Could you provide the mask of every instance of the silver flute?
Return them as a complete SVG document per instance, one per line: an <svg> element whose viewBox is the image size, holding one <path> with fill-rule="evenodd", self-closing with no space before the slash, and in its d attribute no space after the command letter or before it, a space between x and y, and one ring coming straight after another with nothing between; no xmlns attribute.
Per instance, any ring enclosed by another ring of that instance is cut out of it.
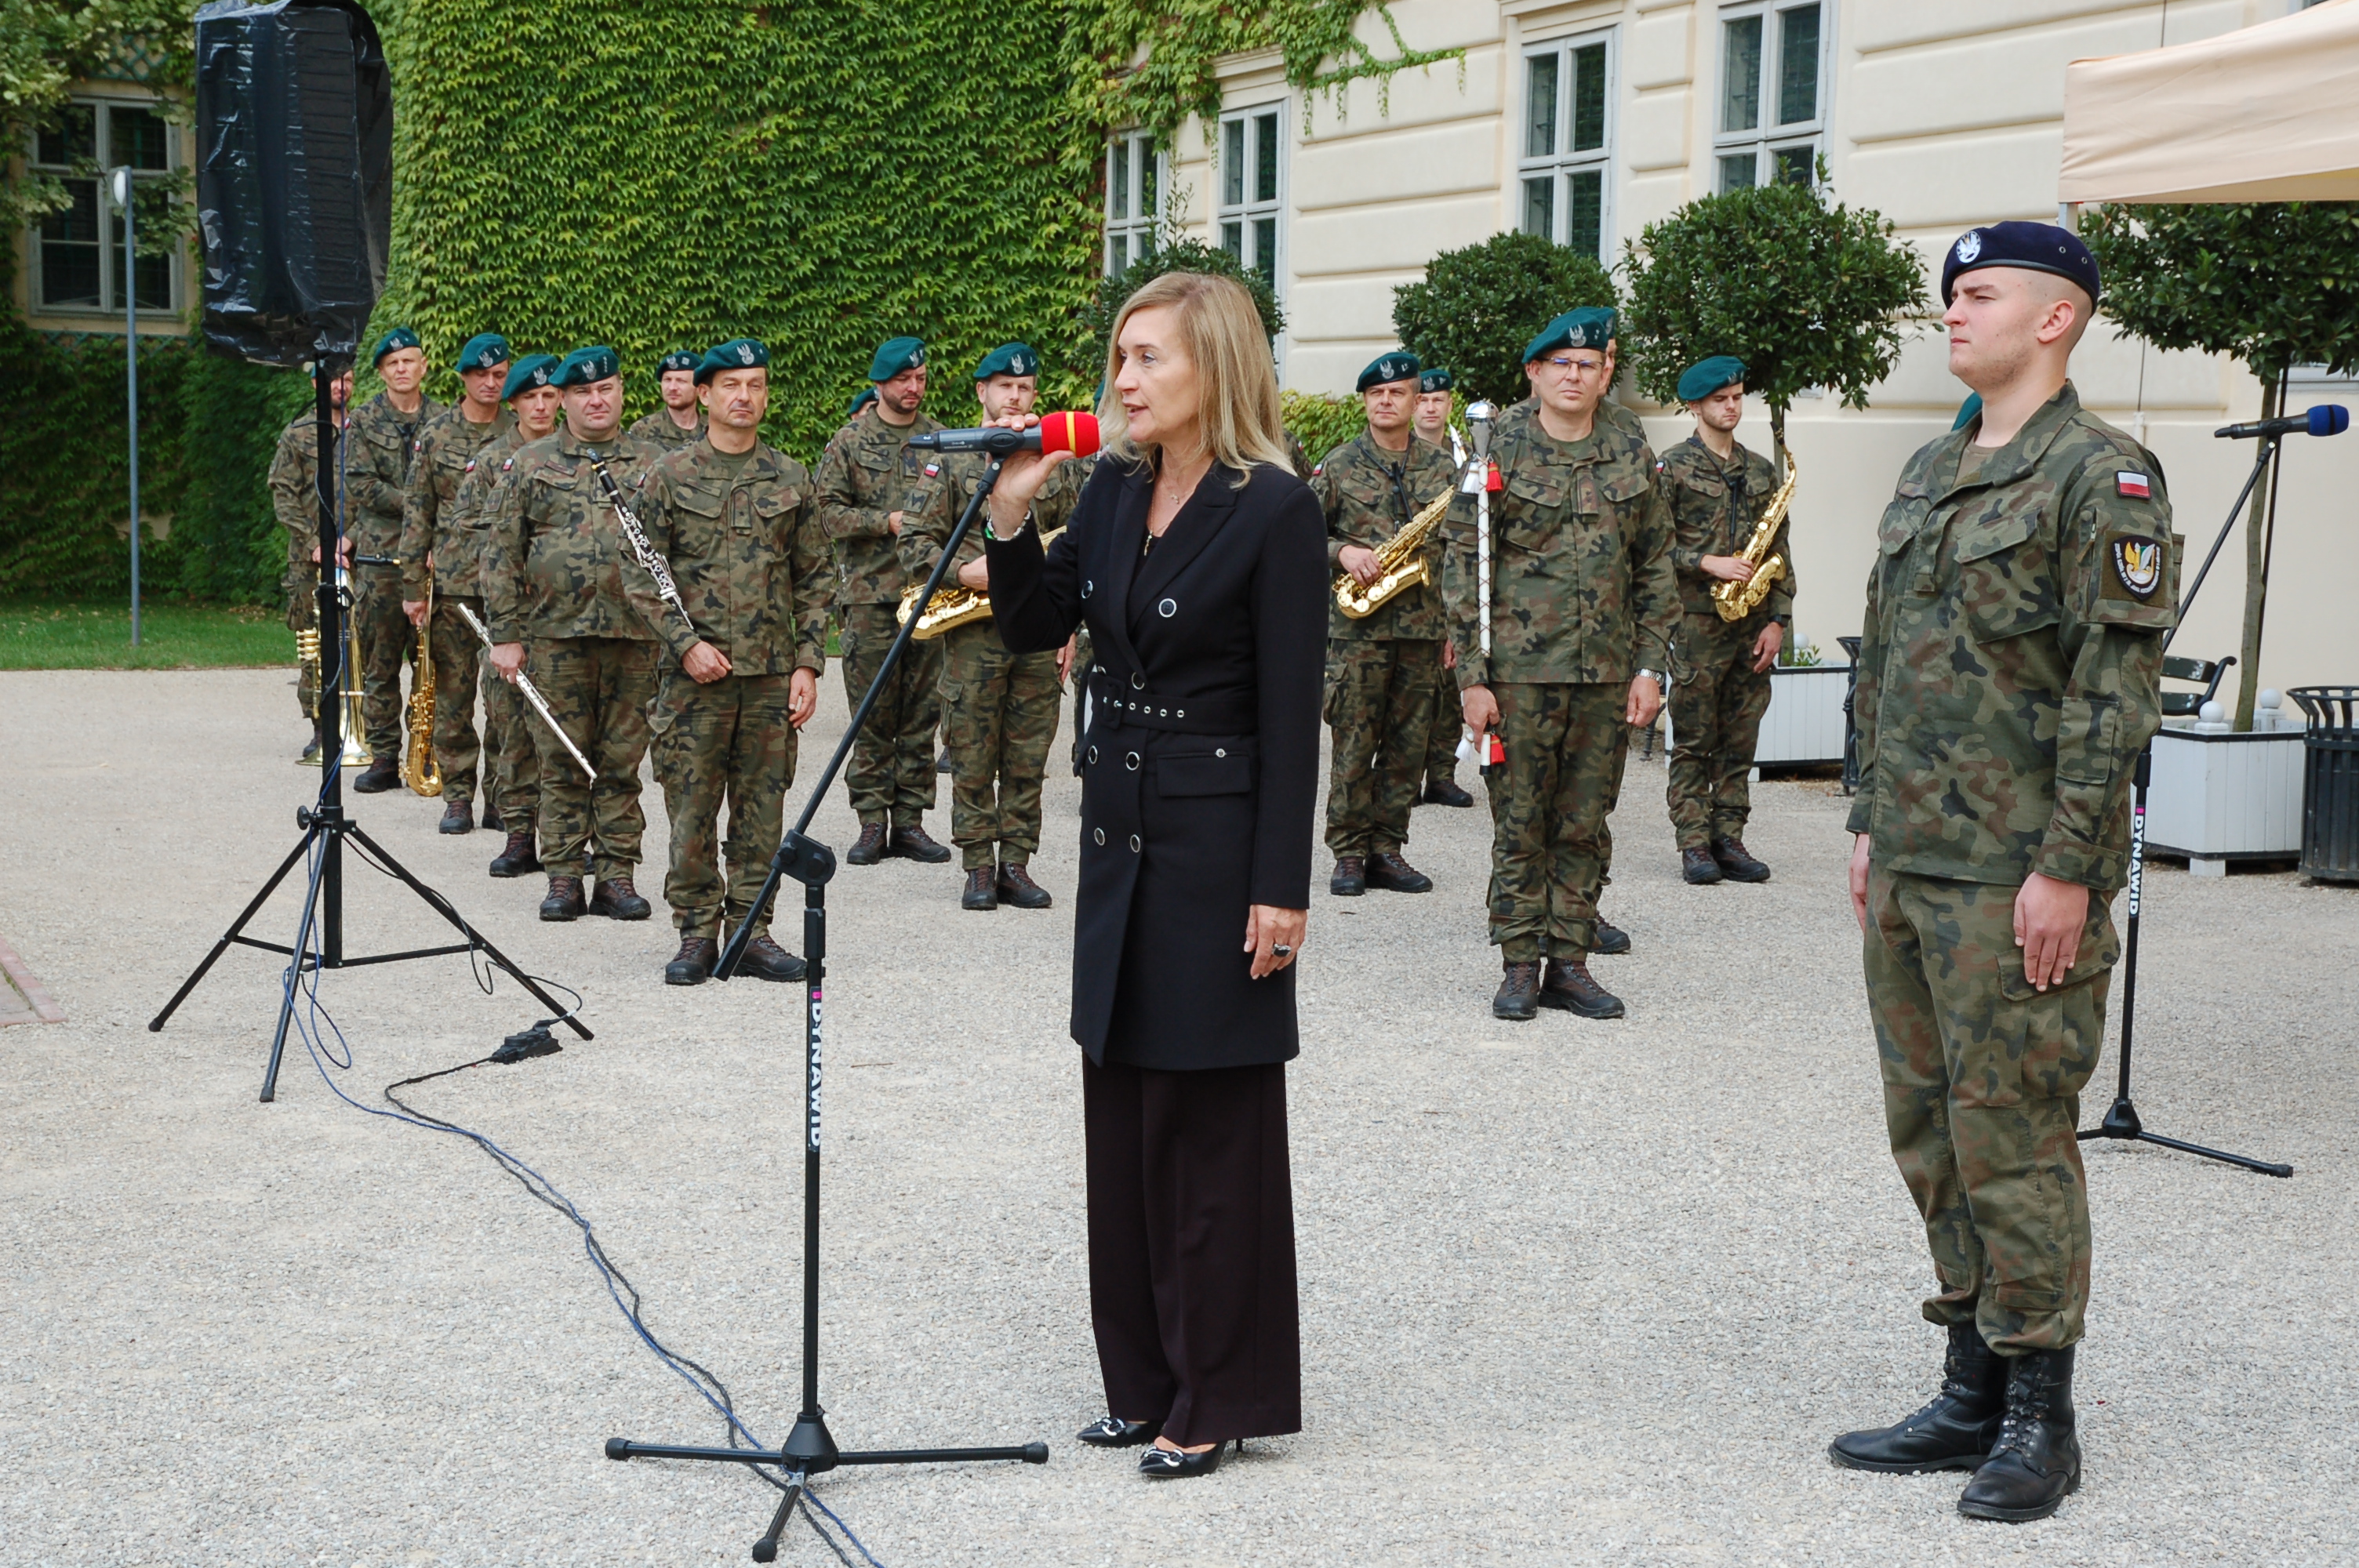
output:
<svg viewBox="0 0 2359 1568"><path fill-rule="evenodd" d="M580 764L593 784L597 777L596 772L582 751L553 717L545 700L528 676L520 667L513 678L516 687L547 725ZM466 603L454 601L452 606L480 638L487 651L495 646L486 626Z"/></svg>

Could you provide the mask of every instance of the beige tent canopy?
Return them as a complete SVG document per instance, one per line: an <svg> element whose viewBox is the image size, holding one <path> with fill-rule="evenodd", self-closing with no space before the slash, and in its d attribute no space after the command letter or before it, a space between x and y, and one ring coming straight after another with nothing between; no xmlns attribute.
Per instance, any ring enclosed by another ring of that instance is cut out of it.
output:
<svg viewBox="0 0 2359 1568"><path fill-rule="evenodd" d="M2359 200L2359 0L2331 0L2284 17L2190 44L2070 64L2067 73L2060 201L2204 202Z"/></svg>

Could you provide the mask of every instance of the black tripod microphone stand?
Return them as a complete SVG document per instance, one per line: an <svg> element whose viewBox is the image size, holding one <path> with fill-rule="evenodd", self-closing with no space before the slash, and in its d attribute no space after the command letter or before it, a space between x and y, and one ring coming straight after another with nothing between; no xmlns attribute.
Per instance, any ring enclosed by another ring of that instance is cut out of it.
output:
<svg viewBox="0 0 2359 1568"><path fill-rule="evenodd" d="M349 609L335 581L335 563L343 545L336 498L331 384L336 373L324 352L314 361L320 555L317 598L322 677L315 698L321 724L321 789L314 807L298 809L300 838L204 958L147 1025L158 1033L233 943L288 956L299 973L481 951L585 1041L592 1033L454 910L449 902L419 881L344 813L339 757L342 748L342 701L326 688L327 649L333 648L340 665L348 646L342 624ZM374 956L350 957L343 950L342 853L347 837L466 936L461 943ZM307 892L296 942L291 947L243 935L247 924L316 843L323 860ZM299 988L292 975L283 995L259 1099L272 1102ZM384 564L383 557L354 557L359 562Z"/></svg>
<svg viewBox="0 0 2359 1568"><path fill-rule="evenodd" d="M751 1552L755 1562L775 1562L780 1534L788 1522L806 1478L841 1466L1002 1461L1045 1465L1049 1454L1043 1442L1014 1446L863 1451L840 1451L827 1427L819 1397L819 1316L822 1070L821 1008L826 952L825 887L837 870L833 850L808 836L808 829L908 648L922 608L930 603L1001 472L1002 460L994 455L950 535L909 618L902 623L793 828L787 833L747 915L725 945L715 966L715 979L730 979L783 881L792 879L805 887L803 957L806 964L804 1109L803 1323L801 1408L786 1443L777 1450L645 1444L624 1438L608 1439L603 1451L610 1459L658 1458L775 1465L789 1473L777 1513Z"/></svg>
<svg viewBox="0 0 2359 1568"><path fill-rule="evenodd" d="M2078 1131L2079 1141L2116 1140L2146 1142L2278 1177L2292 1177L2291 1164L2268 1162L2147 1131L2131 1096L2132 1053L2140 920L2146 816L2152 753L2151 739L2139 753L2135 768L2126 925L2122 961L2123 990L2116 1097L2098 1127ZM2257 481L2276 456L2282 436L2273 434L2263 437L2260 453L2194 581L2178 603L2176 623L2162 642L2167 651L2220 550Z"/></svg>

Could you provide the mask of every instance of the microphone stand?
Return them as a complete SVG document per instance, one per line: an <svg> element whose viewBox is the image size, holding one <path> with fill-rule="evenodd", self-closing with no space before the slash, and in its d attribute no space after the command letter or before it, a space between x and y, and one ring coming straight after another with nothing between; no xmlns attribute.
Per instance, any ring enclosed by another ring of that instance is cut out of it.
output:
<svg viewBox="0 0 2359 1568"><path fill-rule="evenodd" d="M2135 766L2126 926L2122 963L2123 989L2116 1096L2098 1127L2078 1131L2078 1141L2112 1140L2147 1142L2277 1177L2288 1178L2295 1173L2291 1164L2270 1162L2166 1137L2146 1130L2131 1095L2132 1052L2141 915L2145 828L2152 753L2152 740L2141 751ZM2161 644L2167 652L2205 578L2257 481L2277 454L2282 434L2262 436L2260 454L2195 579L2176 607L2177 622Z"/></svg>
<svg viewBox="0 0 2359 1568"><path fill-rule="evenodd" d="M1049 1454L1044 1442L1014 1446L861 1451L841 1451L828 1429L819 1397L822 1046L821 1011L826 950L824 888L836 871L833 850L808 836L810 826L909 644L919 616L913 612L899 629L795 825L788 831L745 920L731 935L712 971L716 979L730 979L783 881L792 879L805 887L803 957L807 965L805 1017L803 1267L801 1409L780 1450L655 1444L612 1437L604 1446L607 1458L619 1461L640 1457L776 1465L789 1473L776 1516L751 1552L756 1563L775 1562L780 1534L791 1515L806 1478L841 1466L1003 1461L1046 1465ZM953 527L917 605L929 604L1001 472L1004 457L992 453L973 495Z"/></svg>

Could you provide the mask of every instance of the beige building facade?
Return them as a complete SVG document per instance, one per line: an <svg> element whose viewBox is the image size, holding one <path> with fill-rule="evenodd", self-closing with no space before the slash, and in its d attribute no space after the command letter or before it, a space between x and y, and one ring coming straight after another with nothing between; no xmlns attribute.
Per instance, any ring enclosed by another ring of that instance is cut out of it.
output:
<svg viewBox="0 0 2359 1568"><path fill-rule="evenodd" d="M1395 0L1390 14L1411 49L1462 49L1464 61L1399 73L1386 91L1362 81L1336 98L1290 89L1276 54L1226 59L1220 122L1188 121L1161 156L1142 137L1118 137L1109 151L1108 265L1118 266L1162 228L1225 246L1271 276L1289 318L1278 355L1289 389L1347 394L1364 362L1393 346L1393 289L1420 277L1430 256L1518 227L1621 261L1623 243L1688 200L1740 184L1796 177L1823 157L1836 198L1881 211L1921 251L1932 284L1943 249L1963 228L2008 218L2056 221L2064 72L2068 61L2190 41L2283 16L2301 0L1975 0L1968 5L1918 0ZM1949 374L1939 323L1929 319L1864 411L1807 396L1788 415L1788 438L1801 469L1795 514L1796 632L1839 663L1838 636L1856 633L1876 522L1908 454L1948 427L1965 392ZM2151 351L2101 321L2076 355L2075 381L2085 402L2150 445L2169 480L2180 530L2199 560L2245 480L2255 444L2213 439L2215 427L2258 414L2259 384L2228 360ZM2273 548L2262 679L2269 687L2359 681L2359 630L2340 570L2359 535L2359 432L2334 441L2289 440ZM2242 527L2229 540L2174 651L2212 658L2235 652L2241 636L2245 552ZM2292 403L2359 402L2350 379L2297 375ZM1640 406L1659 448L1688 433L1683 414ZM1755 404L1739 438L1767 448L1767 413ZM1380 57L1394 48L1373 12L1360 34Z"/></svg>

